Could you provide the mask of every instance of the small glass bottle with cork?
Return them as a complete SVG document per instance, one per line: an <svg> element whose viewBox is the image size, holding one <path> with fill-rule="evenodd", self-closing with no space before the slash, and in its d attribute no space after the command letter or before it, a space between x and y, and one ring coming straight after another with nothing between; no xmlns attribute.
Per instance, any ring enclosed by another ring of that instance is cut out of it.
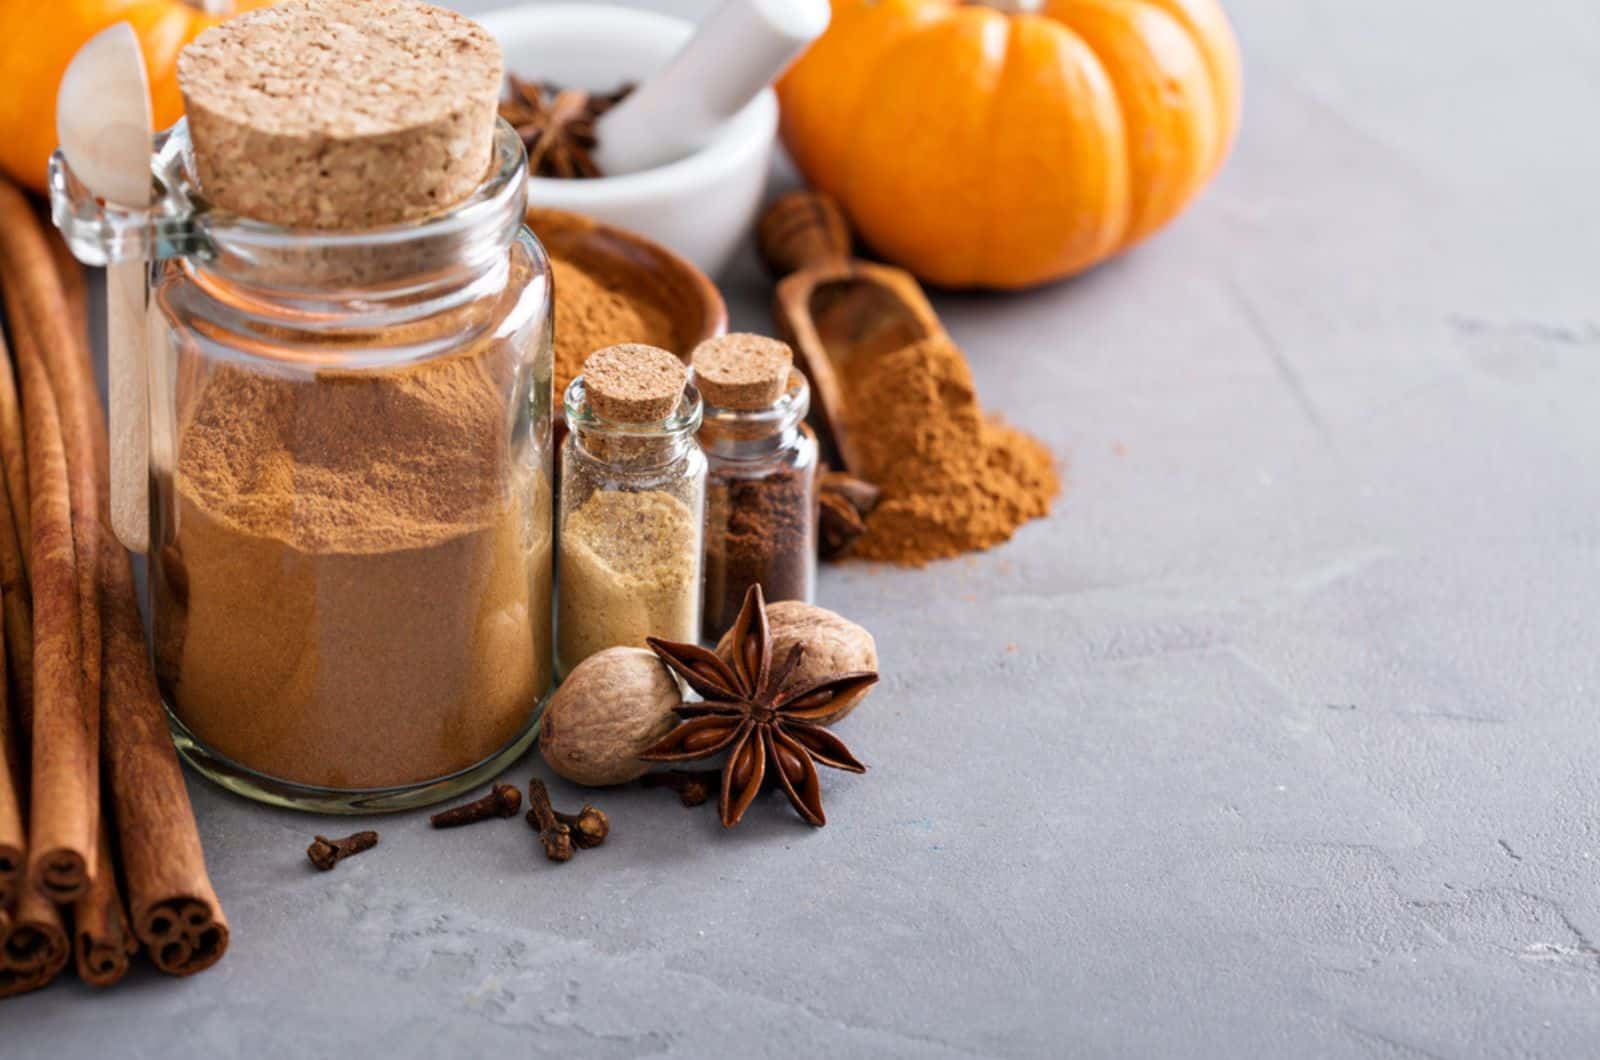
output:
<svg viewBox="0 0 1600 1060"><path fill-rule="evenodd" d="M803 374L793 366L793 351L784 343L758 335L733 334L701 342L691 356L693 377L706 405L699 437L709 464L708 478L703 636L714 642L733 624L750 585L760 583L767 601L812 601L816 582L818 444L805 420L809 407L809 386Z"/></svg>
<svg viewBox="0 0 1600 1060"><path fill-rule="evenodd" d="M562 452L558 533L559 576L556 655L557 676L564 676L591 654L618 645L645 647L646 637L693 642L700 628L703 523L707 464L695 437L702 418L701 398L681 360L665 350L643 344L624 344L595 351L566 391L565 412L569 433Z"/></svg>

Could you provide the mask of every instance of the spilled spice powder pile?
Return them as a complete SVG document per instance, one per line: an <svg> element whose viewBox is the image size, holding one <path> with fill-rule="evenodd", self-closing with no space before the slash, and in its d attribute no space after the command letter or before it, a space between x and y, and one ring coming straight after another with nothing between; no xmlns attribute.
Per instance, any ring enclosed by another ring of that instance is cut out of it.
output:
<svg viewBox="0 0 1600 1060"><path fill-rule="evenodd" d="M633 297L576 264L558 257L552 257L555 292L554 381L557 407L571 379L581 372L585 358L596 350L612 345L638 343L672 349L674 345L672 321L666 311L644 299Z"/></svg>
<svg viewBox="0 0 1600 1060"><path fill-rule="evenodd" d="M858 449L860 465L856 473L883 488L883 500L867 519L867 531L853 546L851 555L913 566L991 547L1009 539L1022 522L1046 515L1061 486L1050 451L1037 440L986 415L980 407L968 363L958 347L947 338L939 337L865 358L845 380L849 405L848 423Z"/></svg>

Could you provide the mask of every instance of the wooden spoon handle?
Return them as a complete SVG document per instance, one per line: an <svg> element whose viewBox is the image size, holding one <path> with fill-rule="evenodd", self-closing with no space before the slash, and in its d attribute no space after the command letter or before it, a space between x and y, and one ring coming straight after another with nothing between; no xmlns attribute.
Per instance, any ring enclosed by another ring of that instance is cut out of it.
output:
<svg viewBox="0 0 1600 1060"><path fill-rule="evenodd" d="M776 277L781 278L807 268L846 261L851 257L852 234L841 208L831 196L807 189L783 195L771 205L763 216L758 229L758 248L768 267Z"/></svg>
<svg viewBox="0 0 1600 1060"><path fill-rule="evenodd" d="M110 449L111 464L110 493L112 524L118 540L133 553L146 553L149 549L149 413L145 307L145 264L141 260L110 264L106 274Z"/></svg>

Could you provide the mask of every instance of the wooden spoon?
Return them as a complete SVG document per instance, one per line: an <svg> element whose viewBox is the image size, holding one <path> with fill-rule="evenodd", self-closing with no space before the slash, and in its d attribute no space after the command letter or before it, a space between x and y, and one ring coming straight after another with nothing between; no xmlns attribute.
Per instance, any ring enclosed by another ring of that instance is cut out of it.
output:
<svg viewBox="0 0 1600 1060"><path fill-rule="evenodd" d="M838 205L828 195L802 190L779 198L762 217L758 237L761 252L772 271L780 277L773 308L782 337L794 348L799 366L811 382L816 425L832 448L836 466L849 474L860 474L859 456L848 429L847 392L842 383L857 361L945 333L918 282L904 270L851 258L851 232Z"/></svg>
<svg viewBox="0 0 1600 1060"><path fill-rule="evenodd" d="M128 23L119 21L90 39L73 57L63 77L57 99L58 137L70 168L95 196L121 206L148 209L152 194L150 163L153 123L146 71L136 36ZM132 260L109 264L106 279L109 395L111 525L118 539L131 551L145 553L149 546L149 416L146 335L146 261Z"/></svg>

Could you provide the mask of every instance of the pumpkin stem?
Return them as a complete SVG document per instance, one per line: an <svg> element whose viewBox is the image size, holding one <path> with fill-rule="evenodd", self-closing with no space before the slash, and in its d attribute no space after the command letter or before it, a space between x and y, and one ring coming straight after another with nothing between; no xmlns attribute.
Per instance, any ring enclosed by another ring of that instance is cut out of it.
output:
<svg viewBox="0 0 1600 1060"><path fill-rule="evenodd" d="M968 3L989 7L1004 14L1037 14L1043 9L1045 0L967 0Z"/></svg>

